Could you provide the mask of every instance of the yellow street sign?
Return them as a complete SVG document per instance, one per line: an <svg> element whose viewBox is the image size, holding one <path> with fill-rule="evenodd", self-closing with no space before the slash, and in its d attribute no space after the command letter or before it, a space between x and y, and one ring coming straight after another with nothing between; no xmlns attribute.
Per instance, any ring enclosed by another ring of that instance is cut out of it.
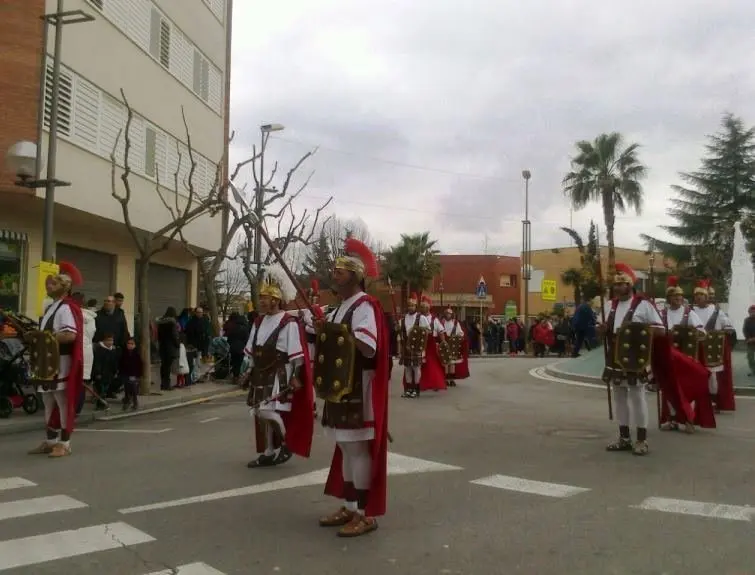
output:
<svg viewBox="0 0 755 575"><path fill-rule="evenodd" d="M50 262L40 261L38 272L37 295L37 313L39 317L42 317L46 308L52 301L47 295L46 282L48 276L53 276L59 274L59 267L56 263Z"/></svg>
<svg viewBox="0 0 755 575"><path fill-rule="evenodd" d="M541 287L541 297L543 301L556 301L556 280L542 280Z"/></svg>

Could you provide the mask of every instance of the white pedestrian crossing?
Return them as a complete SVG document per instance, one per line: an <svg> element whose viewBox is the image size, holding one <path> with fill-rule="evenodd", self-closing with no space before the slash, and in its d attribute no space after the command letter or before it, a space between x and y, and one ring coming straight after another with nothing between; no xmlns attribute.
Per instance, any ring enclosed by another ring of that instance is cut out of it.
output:
<svg viewBox="0 0 755 575"><path fill-rule="evenodd" d="M49 513L66 511L75 509L86 508L87 504L65 495L50 496L28 499L21 499L4 503L0 503L0 521L11 519Z"/></svg>
<svg viewBox="0 0 755 575"><path fill-rule="evenodd" d="M225 575L223 572L219 571L204 563L199 562L180 566L179 566L174 570L167 569L147 574L148 575Z"/></svg>
<svg viewBox="0 0 755 575"><path fill-rule="evenodd" d="M35 487L36 484L23 478L19 477L11 477L7 478L0 478L0 491L3 491L15 489L23 487Z"/></svg>
<svg viewBox="0 0 755 575"><path fill-rule="evenodd" d="M529 494L548 497L561 498L569 497L589 491L591 489L576 486L537 481L518 477L498 475L488 477L471 481L472 484Z"/></svg>

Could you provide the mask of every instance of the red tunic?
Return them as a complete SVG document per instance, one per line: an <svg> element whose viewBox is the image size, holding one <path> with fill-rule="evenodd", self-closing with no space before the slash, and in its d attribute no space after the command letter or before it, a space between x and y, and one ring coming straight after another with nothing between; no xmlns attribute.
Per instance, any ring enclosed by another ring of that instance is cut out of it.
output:
<svg viewBox="0 0 755 575"><path fill-rule="evenodd" d="M373 379L371 383L372 403L374 419L374 439L369 440L372 466L370 470L372 474L368 499L365 511L366 515L372 517L384 515L386 510L388 438L389 358L389 333L386 325L384 312L378 300L369 295L364 298L373 308L377 330L375 337L376 341L375 370ZM325 494L341 499L345 499L343 473L343 457L340 447L336 444L325 488Z"/></svg>

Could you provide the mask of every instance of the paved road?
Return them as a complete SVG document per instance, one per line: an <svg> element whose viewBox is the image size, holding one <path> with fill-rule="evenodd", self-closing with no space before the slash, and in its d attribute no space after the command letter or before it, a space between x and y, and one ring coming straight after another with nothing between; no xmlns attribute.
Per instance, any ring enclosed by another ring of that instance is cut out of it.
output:
<svg viewBox="0 0 755 575"><path fill-rule="evenodd" d="M21 575L153 575L158 573L187 575L314 574L515 574L753 574L751 504L755 505L752 457L755 440L754 401L743 400L736 415L720 416L720 430L694 435L652 433L650 457L606 453L603 448L615 431L607 419L603 391L545 380L529 375L542 361L517 359L473 362L474 377L457 388L413 401L400 399L397 381L392 400L391 429L397 441L392 445L389 511L376 534L347 542L315 524L318 516L333 509L334 501L322 496L323 474L333 448L319 435L311 460L295 459L279 468L248 471L250 429L244 404L231 400L126 420L101 423L76 435L74 457L54 461L23 455L39 438L34 434L0 437L0 571Z"/></svg>

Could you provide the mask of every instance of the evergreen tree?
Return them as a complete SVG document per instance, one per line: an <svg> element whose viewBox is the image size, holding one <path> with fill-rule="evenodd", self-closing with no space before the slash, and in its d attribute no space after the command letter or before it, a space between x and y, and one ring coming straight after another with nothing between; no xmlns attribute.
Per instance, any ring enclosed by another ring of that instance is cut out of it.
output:
<svg viewBox="0 0 755 575"><path fill-rule="evenodd" d="M755 209L755 128L747 129L741 119L727 113L723 118L720 132L708 137L707 152L698 171L679 174L685 185L672 186L677 195L668 214L677 221L676 225L661 226L664 230L680 240L679 244L661 241L649 236L642 236L648 243L655 246L678 263L684 276L695 277L705 276L714 280L720 294L724 293L730 276L735 222L740 222L751 253L755 244L755 228L752 214Z"/></svg>
<svg viewBox="0 0 755 575"><path fill-rule="evenodd" d="M304 276L309 279L317 279L323 287L330 284L332 270L334 263L334 257L331 252L325 232L321 232L317 242L310 246L309 251L302 267Z"/></svg>

